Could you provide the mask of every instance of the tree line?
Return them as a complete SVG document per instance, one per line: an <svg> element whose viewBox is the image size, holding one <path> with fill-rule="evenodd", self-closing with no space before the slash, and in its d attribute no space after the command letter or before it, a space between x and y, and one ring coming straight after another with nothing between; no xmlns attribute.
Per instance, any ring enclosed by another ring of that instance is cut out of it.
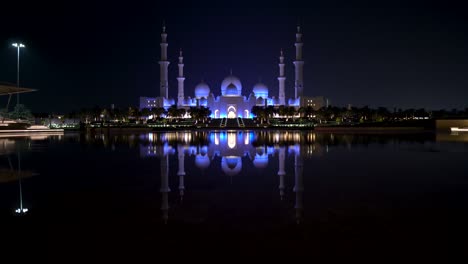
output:
<svg viewBox="0 0 468 264"><path fill-rule="evenodd" d="M333 106L323 107L317 110L310 106L297 108L289 106L253 106L251 112L261 123L280 118L287 122L289 121L304 120L314 121L318 123L329 122L337 122L341 123L354 122L372 122L393 121L417 119L433 119L468 118L468 108L461 110L456 109L448 110L441 110L429 111L422 108L418 109L395 109L391 110L384 107L371 108L367 106L361 107L341 107ZM141 121L146 120L151 116L151 120L158 121L165 119L177 119L189 117L198 122L206 122L212 113L210 109L202 106L198 107L182 108L173 105L166 110L162 107L137 109L137 107L117 108L104 108L97 106L90 108L84 108L79 111L73 111L63 116L66 118L75 119L79 119L83 122L100 122L104 121L125 122L132 120L136 120ZM33 116L40 118L52 118L54 115L43 113L37 113ZM23 113L22 109L17 109L19 113Z"/></svg>
<svg viewBox="0 0 468 264"><path fill-rule="evenodd" d="M391 110L385 107L370 108L369 106L359 107L341 107L333 106L323 107L319 109L315 109L310 106L297 108L288 106L281 106L277 107L269 106L254 106L251 111L261 123L266 122L273 118L282 118L288 121L297 119L314 121L318 123L329 122L347 123L370 122L378 122L395 121L421 119L438 119L461 118L468 118L468 108L461 110L453 109L449 111L444 109L440 110L430 111L422 108L418 109L400 109L395 108Z"/></svg>
<svg viewBox="0 0 468 264"><path fill-rule="evenodd" d="M167 110L161 107L147 108L140 109L136 107L118 108L102 108L98 106L91 108L83 108L79 111L73 111L64 115L64 118L73 119L78 119L83 122L87 123L92 122L129 122L133 120L141 121L150 119L156 121L168 118L171 119L176 119L190 116L190 118L197 121L206 122L212 111L205 107L191 107L187 109L183 108L177 108L177 105L173 105L167 109ZM38 113L33 115L38 118L50 118L56 115L54 115L43 113Z"/></svg>

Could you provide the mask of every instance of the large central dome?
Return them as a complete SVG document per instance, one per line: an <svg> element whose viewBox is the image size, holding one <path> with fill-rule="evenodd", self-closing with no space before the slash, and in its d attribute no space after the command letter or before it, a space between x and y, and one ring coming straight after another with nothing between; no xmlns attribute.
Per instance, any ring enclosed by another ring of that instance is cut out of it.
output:
<svg viewBox="0 0 468 264"><path fill-rule="evenodd" d="M231 74L232 75L227 76L222 82L221 87L221 94L224 96L228 95L229 96L241 96L242 94L242 85L240 79L235 76ZM228 89L228 85L230 89L229 94L226 94L226 90ZM236 93L233 93L233 85L237 91Z"/></svg>

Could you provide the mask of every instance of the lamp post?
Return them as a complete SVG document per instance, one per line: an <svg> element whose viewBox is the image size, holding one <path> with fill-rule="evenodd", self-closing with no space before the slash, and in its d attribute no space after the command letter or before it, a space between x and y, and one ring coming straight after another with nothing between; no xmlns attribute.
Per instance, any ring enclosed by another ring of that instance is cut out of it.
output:
<svg viewBox="0 0 468 264"><path fill-rule="evenodd" d="M25 48L25 45L21 43L13 43L12 46L16 48L17 48L17 88L19 88L19 78L20 60L20 50L21 48ZM19 104L19 93L17 93L17 104Z"/></svg>

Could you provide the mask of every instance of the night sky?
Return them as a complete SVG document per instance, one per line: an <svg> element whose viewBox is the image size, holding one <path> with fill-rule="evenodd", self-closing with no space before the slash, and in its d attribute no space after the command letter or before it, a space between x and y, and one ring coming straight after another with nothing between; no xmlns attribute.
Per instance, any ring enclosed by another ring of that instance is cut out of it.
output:
<svg viewBox="0 0 468 264"><path fill-rule="evenodd" d="M160 36L162 20L166 21L168 40L170 96L177 97L177 59L179 47L184 50L186 95L193 95L194 86L203 79L209 84L213 93L219 95L221 82L231 69L242 81L244 95L248 95L259 78L270 88L270 95L278 96L278 58L280 49L284 48L286 59L286 95L289 99L294 93L294 46L296 26L300 18L303 30L305 94L312 96L322 95L328 97L333 105L378 106L409 108L447 109L468 107L468 17L465 7L449 1L408 3L395 1L356 2L310 1L306 4L292 1L216 1L212 2L156 1L98 1L64 1L60 4L44 1L9 1L2 4L0 20L0 81L16 83L16 51L10 44L20 39L27 47L21 54L21 85L40 90L20 98L34 112L66 112L96 105L124 107L138 104L139 96L157 96L159 92L159 72Z"/></svg>

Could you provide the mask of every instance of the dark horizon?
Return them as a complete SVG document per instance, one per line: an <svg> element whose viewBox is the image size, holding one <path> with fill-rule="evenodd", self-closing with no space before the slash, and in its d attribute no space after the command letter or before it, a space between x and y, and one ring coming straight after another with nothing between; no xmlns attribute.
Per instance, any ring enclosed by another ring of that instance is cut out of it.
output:
<svg viewBox="0 0 468 264"><path fill-rule="evenodd" d="M140 96L157 96L159 83L159 46L162 21L166 21L169 46L169 95L176 97L177 88L176 73L179 47L184 50L185 94L192 96L195 85L203 79L209 84L212 92L218 96L220 83L230 70L242 80L244 95L248 95L259 78L268 86L271 94L278 96L278 59L280 48L284 49L286 60L286 97L293 97L294 71L294 36L299 17L302 28L304 44L304 70L305 96L324 96L330 99L332 105L342 106L346 105L395 108L462 109L467 108L468 84L467 19L462 5L437 3L409 4L351 3L319 3L290 5L296 8L286 8L282 2L248 3L241 2L231 3L205 2L172 4L156 1L150 3L137 1L127 5L105 1L94 3L85 1L71 5L51 3L5 3L5 10L19 10L23 19L16 21L17 12L5 12L0 19L4 28L0 37L0 81L16 83L16 51L10 44L15 41L22 41L27 47L21 51L21 85L39 90L33 93L21 95L21 100L34 112L68 112L95 105L125 107L130 105L137 106Z"/></svg>

